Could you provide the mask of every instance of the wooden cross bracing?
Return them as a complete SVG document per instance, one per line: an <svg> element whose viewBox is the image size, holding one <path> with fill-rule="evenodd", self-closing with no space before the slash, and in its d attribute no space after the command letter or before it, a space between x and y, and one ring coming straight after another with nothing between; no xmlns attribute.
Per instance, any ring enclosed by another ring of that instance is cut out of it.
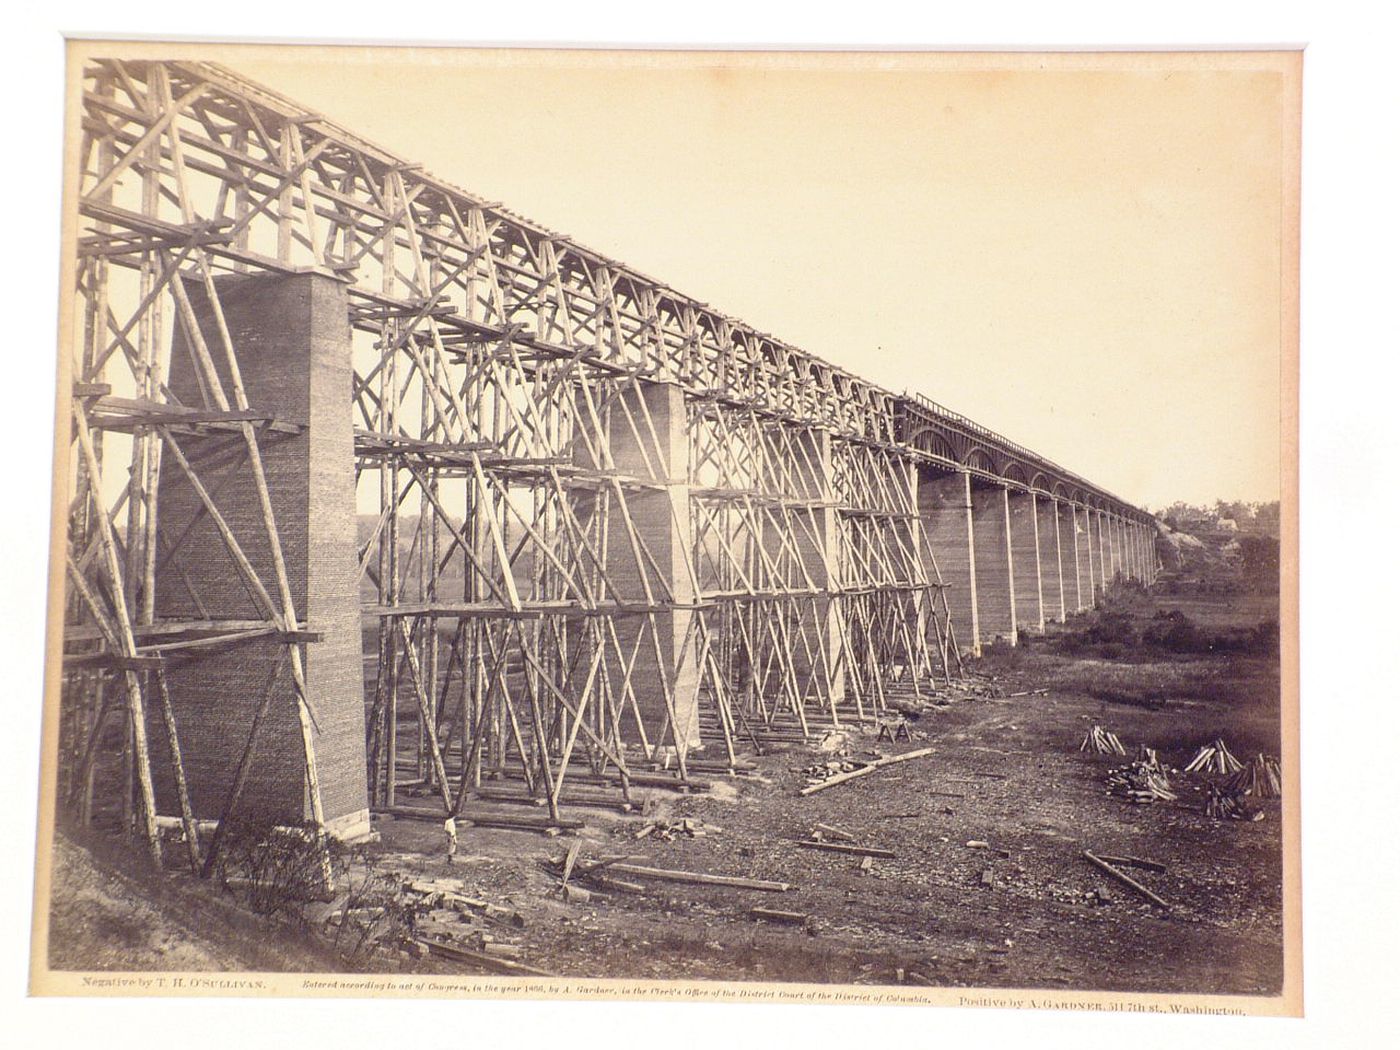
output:
<svg viewBox="0 0 1400 1050"><path fill-rule="evenodd" d="M324 828L316 742L323 729L304 665L319 628L298 608L263 458L277 442L299 440L310 424L252 403L222 302L231 277L314 274L344 286L350 333L353 470L362 514L354 567L371 642L365 681L369 803L391 807L406 782L431 789L447 815L458 815L484 781L510 767L556 819L570 770L617 776L625 792L637 767L673 762L685 779L698 702L702 730L732 763L737 747L785 724L809 730L881 714L892 685L916 690L961 671L941 579L915 503L915 450L901 440L901 398L404 162L317 115L207 63L95 61L84 72L75 341L62 748L63 794L83 820L109 795L160 858L148 728L163 734L193 865L207 871L220 831L202 842L186 790L170 665L270 639L284 651L257 710L285 703L298 723L309 821ZM231 616L201 590L185 541L194 528L214 529L252 611ZM161 477L178 476L196 498L189 519L172 520L160 510ZM218 825L236 812L263 721L255 717ZM226 507L235 494L255 501L257 534L230 525ZM157 582L194 611L182 619L158 615ZM194 385L176 394L169 377L176 353Z"/></svg>

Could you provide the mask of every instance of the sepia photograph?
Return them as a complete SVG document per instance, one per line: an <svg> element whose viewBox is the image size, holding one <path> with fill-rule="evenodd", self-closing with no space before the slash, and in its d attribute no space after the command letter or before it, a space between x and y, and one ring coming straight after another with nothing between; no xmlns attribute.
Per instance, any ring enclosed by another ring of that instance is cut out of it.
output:
<svg viewBox="0 0 1400 1050"><path fill-rule="evenodd" d="M1021 51L595 50L69 40L47 666L30 986L34 995L507 997L858 1003L1299 1016L1303 1005L1298 698L1298 323L1302 50Z"/></svg>

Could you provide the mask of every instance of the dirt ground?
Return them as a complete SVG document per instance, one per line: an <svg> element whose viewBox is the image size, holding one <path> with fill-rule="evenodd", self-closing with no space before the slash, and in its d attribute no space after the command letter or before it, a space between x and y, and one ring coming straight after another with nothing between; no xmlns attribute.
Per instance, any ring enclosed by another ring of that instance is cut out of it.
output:
<svg viewBox="0 0 1400 1050"><path fill-rule="evenodd" d="M1248 994L1276 994L1282 981L1280 804L1265 799L1260 822L1217 821L1202 814L1206 774L1172 775L1178 801L1136 805L1106 794L1105 775L1129 759L1081 752L1080 742L1095 723L1115 732L1130 751L1145 743L1180 770L1200 746L1222 736L1239 759L1280 752L1277 656L1130 651L1107 657L1060 645L1084 625L1074 620L1021 648L992 651L973 665L981 694L926 711L914 724L915 740L894 744L854 730L845 742L854 760L932 746L934 753L802 798L803 768L832 756L802 745L756 757L752 776L709 775L710 789L688 795L649 790L646 815L575 806L566 813L587 823L581 831L552 838L525 831L463 829L456 858L444 857L441 825L409 819L379 818L380 842L367 851L376 869L422 879L459 880L463 894L516 911L523 924L501 929L498 939L529 966L561 976L874 983ZM554 868L576 840L580 862L627 853L634 864L779 881L794 887L785 893L672 883L627 875L646 889L566 902ZM250 961L247 952L227 954L226 916L196 915L195 938L170 934L143 951L141 968L178 969L195 950L212 969ZM102 966L103 953L72 947L104 932L90 914L86 935L73 918L85 908L85 891L55 892L56 965ZM1095 869L1082 851L1160 861L1166 873L1133 869L1132 875L1172 905L1167 912ZM1187 614L1210 625L1252 627L1268 609L1254 600L1193 597ZM861 858L801 848L819 822L896 854L862 869ZM496 972L466 961L395 956L365 965L436 972ZM251 968L327 969L321 951L288 950ZM645 824L688 818L705 831L701 837L635 838ZM786 926L749 915L755 906L804 914L805 925ZM1129 614L1146 623L1160 603L1139 594Z"/></svg>
<svg viewBox="0 0 1400 1050"><path fill-rule="evenodd" d="M123 843L95 835L75 838L60 832L54 840L48 965L54 970L243 972L335 969L341 961L318 943L245 910L212 885L175 872L154 878L142 859Z"/></svg>

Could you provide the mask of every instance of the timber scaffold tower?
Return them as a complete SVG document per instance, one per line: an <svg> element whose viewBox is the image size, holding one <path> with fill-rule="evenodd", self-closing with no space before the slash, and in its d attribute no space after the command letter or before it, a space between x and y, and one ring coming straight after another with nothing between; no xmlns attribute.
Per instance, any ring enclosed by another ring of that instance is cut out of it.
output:
<svg viewBox="0 0 1400 1050"><path fill-rule="evenodd" d="M566 782L632 784L733 766L742 747L880 716L892 692L915 695L961 673L960 643L918 499L920 469L969 470L906 438L911 403L423 171L295 104L210 63L100 60L83 70L77 234L59 776L60 802L74 820L124 821L160 859L162 821L178 821L190 865L208 874L228 822L247 812L350 837L367 829L370 808L393 808L406 787L433 794L445 819L507 780L559 816Z"/></svg>

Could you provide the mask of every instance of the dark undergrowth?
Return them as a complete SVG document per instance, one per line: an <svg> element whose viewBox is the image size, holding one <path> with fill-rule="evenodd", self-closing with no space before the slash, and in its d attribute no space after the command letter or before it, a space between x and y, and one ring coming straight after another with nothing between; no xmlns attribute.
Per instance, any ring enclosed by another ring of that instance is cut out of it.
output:
<svg viewBox="0 0 1400 1050"><path fill-rule="evenodd" d="M1069 618L1066 624L1050 625L1044 635L1023 635L1019 646L986 645L980 667L988 672L1019 674L1055 691L1083 694L1109 705L1154 712L1169 708L1191 712L1193 717L1179 730L1140 741L1184 761L1181 754L1222 736L1243 760L1258 751L1276 755L1279 745L1280 673L1278 623L1273 617L1249 622L1247 613L1232 616L1224 598L1206 611L1219 621L1208 626L1178 610L1162 610L1155 595L1136 586L1126 585L1113 588L1096 609Z"/></svg>

